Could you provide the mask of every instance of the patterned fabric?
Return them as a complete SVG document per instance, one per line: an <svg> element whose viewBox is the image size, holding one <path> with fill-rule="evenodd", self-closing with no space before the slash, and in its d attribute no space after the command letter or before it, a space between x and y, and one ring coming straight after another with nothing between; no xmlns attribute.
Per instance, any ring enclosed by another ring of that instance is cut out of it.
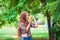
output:
<svg viewBox="0 0 60 40"><path fill-rule="evenodd" d="M24 25L21 24L23 23L20 23L21 33L24 34L26 33L25 30L26 29ZM34 23L31 23L30 27L34 27ZM30 32L30 28L27 33L28 35Z"/></svg>

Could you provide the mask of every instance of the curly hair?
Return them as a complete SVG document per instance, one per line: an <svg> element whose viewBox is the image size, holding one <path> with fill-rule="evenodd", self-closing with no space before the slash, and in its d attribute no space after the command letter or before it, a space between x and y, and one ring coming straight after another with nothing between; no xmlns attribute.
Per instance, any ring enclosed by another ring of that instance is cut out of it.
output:
<svg viewBox="0 0 60 40"><path fill-rule="evenodd" d="M17 25L20 26L20 23L21 21L26 28L29 23L27 19L26 21L26 14L29 12L23 11L25 12L21 12L19 19L19 24ZM18 36L21 36L21 29L19 26L18 30Z"/></svg>

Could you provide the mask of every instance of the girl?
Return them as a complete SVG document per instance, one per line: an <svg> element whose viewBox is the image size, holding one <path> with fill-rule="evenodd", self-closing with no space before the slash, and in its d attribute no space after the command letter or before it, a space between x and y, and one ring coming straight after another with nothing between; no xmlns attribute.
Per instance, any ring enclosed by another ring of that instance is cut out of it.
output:
<svg viewBox="0 0 60 40"><path fill-rule="evenodd" d="M21 37L21 40L32 40L32 36L30 30L31 26L32 27L36 28L37 27L37 23L35 17L33 16L32 15L31 19L34 19L34 23L33 25L32 21L28 21L29 17L28 14L29 16L28 12L24 11L26 12L22 12L20 16L20 18L18 24L18 38L20 39Z"/></svg>

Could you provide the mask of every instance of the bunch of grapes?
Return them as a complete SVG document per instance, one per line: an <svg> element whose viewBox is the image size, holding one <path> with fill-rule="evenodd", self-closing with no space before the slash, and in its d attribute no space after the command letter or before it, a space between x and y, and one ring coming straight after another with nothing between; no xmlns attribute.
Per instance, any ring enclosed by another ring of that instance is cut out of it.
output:
<svg viewBox="0 0 60 40"><path fill-rule="evenodd" d="M29 17L28 21L31 22L32 22L33 18L33 15L29 16Z"/></svg>

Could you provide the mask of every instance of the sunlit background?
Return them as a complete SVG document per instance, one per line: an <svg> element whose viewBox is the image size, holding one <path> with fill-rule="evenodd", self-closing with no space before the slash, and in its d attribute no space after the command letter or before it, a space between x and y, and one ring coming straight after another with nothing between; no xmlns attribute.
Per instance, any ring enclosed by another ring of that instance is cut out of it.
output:
<svg viewBox="0 0 60 40"><path fill-rule="evenodd" d="M53 40L53 38L58 40L58 36L57 36L57 33L59 36L60 34L58 34L59 33L60 28L54 25L56 25L56 22L60 22L60 0L0 0L0 40L18 40L18 37L17 37L17 27L18 27L18 20L19 20L19 16L22 11L27 11L30 15L34 15L37 21L38 24L38 28L31 28L31 34L32 34L33 40ZM54 33L54 35L53 34ZM53 37L53 36L55 36ZM58 33L57 32L58 32Z"/></svg>

